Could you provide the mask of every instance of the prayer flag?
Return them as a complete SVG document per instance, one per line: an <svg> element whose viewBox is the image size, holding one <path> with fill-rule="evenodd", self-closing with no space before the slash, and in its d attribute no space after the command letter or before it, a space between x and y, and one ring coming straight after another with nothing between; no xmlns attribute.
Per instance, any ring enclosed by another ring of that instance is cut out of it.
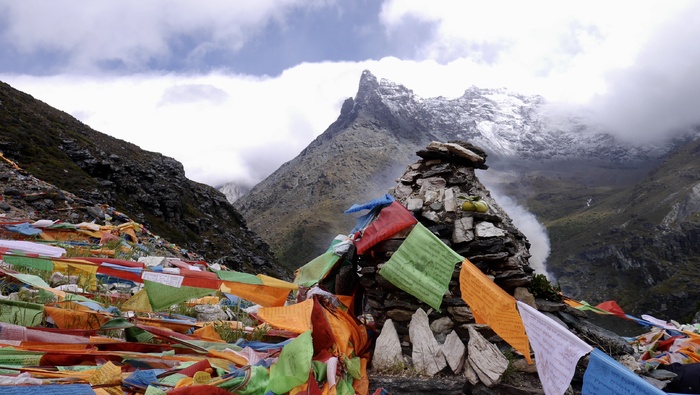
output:
<svg viewBox="0 0 700 395"><path fill-rule="evenodd" d="M531 345L535 354L537 370L545 394L564 394L568 388L575 372L576 365L581 357L591 351L592 347L584 342L561 325L525 303L518 301L517 306L523 321Z"/></svg>
<svg viewBox="0 0 700 395"><path fill-rule="evenodd" d="M597 395L601 394L612 395L622 395L626 394L645 395L661 395L665 394L662 390L658 389L645 381L628 369L603 352L596 348L592 351L587 369L584 375L582 393L582 395Z"/></svg>
<svg viewBox="0 0 700 395"><path fill-rule="evenodd" d="M379 274L390 282L406 292L414 296L434 308L439 310L443 297L447 291L456 264L464 259L441 241L423 225L418 223L398 249L384 266L380 269Z"/></svg>
<svg viewBox="0 0 700 395"><path fill-rule="evenodd" d="M462 298L469 306L474 314L486 323L503 339L522 354L528 362L532 363L530 356L528 340L522 320L517 310L515 299L497 285L468 260L464 259L460 275L460 287Z"/></svg>
<svg viewBox="0 0 700 395"><path fill-rule="evenodd" d="M307 299L306 301L288 306L278 307L272 307L260 308L258 311L259 318L273 327L290 331L296 333L302 333L311 329L311 316L314 304L314 299Z"/></svg>
<svg viewBox="0 0 700 395"><path fill-rule="evenodd" d="M355 242L358 254L362 254L378 243L389 238L399 232L418 222L415 218L403 205L395 201L388 206L383 208L376 220L371 223L362 233L361 238Z"/></svg>
<svg viewBox="0 0 700 395"><path fill-rule="evenodd" d="M267 389L277 394L283 394L298 386L307 382L311 369L311 362L313 353L313 349L311 331L307 330L289 343L282 350L277 362L270 367L270 377Z"/></svg>
<svg viewBox="0 0 700 395"><path fill-rule="evenodd" d="M201 288L189 287L187 286L175 287L155 282L144 280L144 288L148 294L148 298L153 310L159 310L187 300L212 294L216 292L216 290Z"/></svg>

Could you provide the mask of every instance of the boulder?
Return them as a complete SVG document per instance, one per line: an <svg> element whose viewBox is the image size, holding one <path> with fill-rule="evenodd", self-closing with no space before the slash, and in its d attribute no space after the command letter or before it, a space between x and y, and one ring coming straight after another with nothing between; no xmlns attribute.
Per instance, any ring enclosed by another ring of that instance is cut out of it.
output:
<svg viewBox="0 0 700 395"><path fill-rule="evenodd" d="M372 369L375 371L394 371L398 367L403 365L404 363L400 341L398 335L391 319L387 319L385 323L380 335L376 340L375 345L375 349L372 360Z"/></svg>
<svg viewBox="0 0 700 395"><path fill-rule="evenodd" d="M411 320L409 328L409 334L412 346L412 358L414 367L417 372L422 375L433 376L448 365L438 343L430 329L428 316L422 309L418 309L414 314Z"/></svg>
<svg viewBox="0 0 700 395"><path fill-rule="evenodd" d="M476 373L482 383L488 387L493 387L499 383L508 366L508 360L495 345L487 340L476 330L471 325L467 328L469 333L468 356L469 364Z"/></svg>

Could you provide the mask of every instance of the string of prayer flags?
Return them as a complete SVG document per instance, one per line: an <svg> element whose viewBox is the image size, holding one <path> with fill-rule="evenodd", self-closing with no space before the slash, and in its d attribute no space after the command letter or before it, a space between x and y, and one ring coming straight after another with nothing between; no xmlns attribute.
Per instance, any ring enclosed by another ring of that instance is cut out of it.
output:
<svg viewBox="0 0 700 395"><path fill-rule="evenodd" d="M423 225L418 222L398 249L380 270L379 274L394 285L436 309L439 310L443 297L447 291L456 264L464 259L441 241Z"/></svg>
<svg viewBox="0 0 700 395"><path fill-rule="evenodd" d="M564 394L568 388L575 372L576 365L581 357L591 352L592 347L555 321L523 302L517 300L517 307L525 327L527 335L535 355L537 370L545 394Z"/></svg>
<svg viewBox="0 0 700 395"><path fill-rule="evenodd" d="M601 394L612 395L624 395L628 394L643 395L663 395L666 393L653 386L600 350L595 347L590 356L590 360L584 376L583 382L582 395L597 395Z"/></svg>
<svg viewBox="0 0 700 395"><path fill-rule="evenodd" d="M515 299L498 286L467 259L464 259L460 273L460 287L462 298L470 307L475 317L479 317L482 322L487 323L499 336L523 355L527 361L531 363L528 339L523 322L517 310Z"/></svg>

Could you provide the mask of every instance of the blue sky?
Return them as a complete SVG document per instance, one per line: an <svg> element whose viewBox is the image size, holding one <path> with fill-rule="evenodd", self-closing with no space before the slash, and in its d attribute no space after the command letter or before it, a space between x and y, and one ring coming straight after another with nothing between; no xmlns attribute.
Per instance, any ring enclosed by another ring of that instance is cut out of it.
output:
<svg viewBox="0 0 700 395"><path fill-rule="evenodd" d="M528 94L541 94L549 100L584 107L596 115L598 121L626 138L644 140L699 121L696 109L700 103L700 46L700 25L693 18L700 13L700 3L693 1L589 1L583 2L499 0L490 1L330 0L260 0L256 1L132 0L0 0L0 80L74 116L97 130L181 160L189 178L212 185L233 181L253 184L296 155L337 118L343 100L355 94L362 69L411 88L421 97L459 97L468 86L501 87Z"/></svg>

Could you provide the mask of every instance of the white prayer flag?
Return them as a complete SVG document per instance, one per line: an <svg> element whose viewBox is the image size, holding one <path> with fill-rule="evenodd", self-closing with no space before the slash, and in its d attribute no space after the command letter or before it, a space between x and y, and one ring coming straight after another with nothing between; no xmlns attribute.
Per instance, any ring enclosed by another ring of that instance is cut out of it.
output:
<svg viewBox="0 0 700 395"><path fill-rule="evenodd" d="M175 275L159 273L155 272L144 271L142 274L142 279L174 287L181 288L184 277L179 275Z"/></svg>
<svg viewBox="0 0 700 395"><path fill-rule="evenodd" d="M518 301L517 304L526 332L535 355L535 360L540 380L546 395L564 394L569 386L579 359L591 351L592 347L584 342L560 324L525 303Z"/></svg>

